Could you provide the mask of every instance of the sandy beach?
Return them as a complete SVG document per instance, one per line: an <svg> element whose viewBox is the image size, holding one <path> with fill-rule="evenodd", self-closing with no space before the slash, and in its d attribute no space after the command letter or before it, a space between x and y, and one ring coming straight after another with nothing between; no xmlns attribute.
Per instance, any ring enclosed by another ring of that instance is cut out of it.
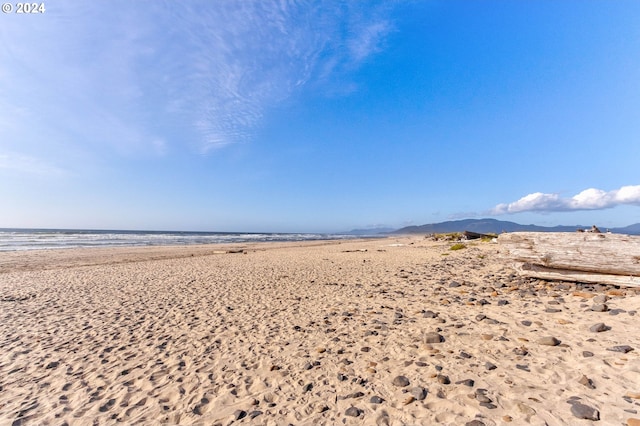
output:
<svg viewBox="0 0 640 426"><path fill-rule="evenodd" d="M451 243L418 236L367 240L166 247L0 252L0 425L104 425L111 424L178 425L424 425L433 424L456 425L640 425L640 291L610 286L551 282L517 277L497 243L470 242L465 249L451 251Z"/></svg>

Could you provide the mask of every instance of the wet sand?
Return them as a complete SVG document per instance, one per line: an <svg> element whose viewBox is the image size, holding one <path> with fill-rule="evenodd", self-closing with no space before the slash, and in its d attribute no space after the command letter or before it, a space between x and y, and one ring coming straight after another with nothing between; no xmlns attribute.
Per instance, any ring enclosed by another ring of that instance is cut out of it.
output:
<svg viewBox="0 0 640 426"><path fill-rule="evenodd" d="M463 250L450 251L451 243L416 236L357 241L69 250L0 253L0 424L36 424L305 425L328 424L376 425L631 424L640 417L640 335L637 331L640 291L606 286L550 282L518 278L496 244L472 242Z"/></svg>

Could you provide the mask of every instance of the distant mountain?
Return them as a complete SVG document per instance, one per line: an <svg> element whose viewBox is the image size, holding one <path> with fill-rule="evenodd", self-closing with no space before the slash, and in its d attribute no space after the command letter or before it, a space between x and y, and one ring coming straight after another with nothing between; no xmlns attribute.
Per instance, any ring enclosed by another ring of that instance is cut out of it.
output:
<svg viewBox="0 0 640 426"><path fill-rule="evenodd" d="M406 227L390 232L394 234L424 234L456 232L471 231L481 233L524 232L530 231L541 232L574 232L578 229L590 229L592 225L586 226L582 225L549 227L534 225L524 225L513 222L486 218L487 219L469 219L414 226ZM611 228L610 232L636 235L640 235L640 223L621 228ZM605 232L607 228L601 228L601 231Z"/></svg>
<svg viewBox="0 0 640 426"><path fill-rule="evenodd" d="M375 228L359 229L354 229L350 231L343 232L343 234L352 235L369 235L386 234L394 232L394 228L382 227Z"/></svg>
<svg viewBox="0 0 640 426"><path fill-rule="evenodd" d="M622 228L616 228L612 229L612 232L619 233L634 235L640 235L640 223L636 223Z"/></svg>

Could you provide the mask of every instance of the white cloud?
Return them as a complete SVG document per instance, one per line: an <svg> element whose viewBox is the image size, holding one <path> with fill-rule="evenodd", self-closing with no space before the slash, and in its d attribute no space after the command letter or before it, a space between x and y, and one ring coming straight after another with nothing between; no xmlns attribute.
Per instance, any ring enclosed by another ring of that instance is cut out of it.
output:
<svg viewBox="0 0 640 426"><path fill-rule="evenodd" d="M585 210L595 210L611 208L624 204L640 206L640 185L633 186L624 186L619 189L608 191L592 188L586 189L570 198L561 198L559 194L553 194L537 192L525 196L514 202L506 204L500 204L493 208L489 213L495 215L508 214L526 212L551 212Z"/></svg>

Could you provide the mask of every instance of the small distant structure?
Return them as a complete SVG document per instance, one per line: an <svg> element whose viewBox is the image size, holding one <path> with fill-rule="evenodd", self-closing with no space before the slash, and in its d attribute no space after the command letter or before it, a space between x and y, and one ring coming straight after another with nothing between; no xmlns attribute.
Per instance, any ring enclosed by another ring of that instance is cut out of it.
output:
<svg viewBox="0 0 640 426"><path fill-rule="evenodd" d="M602 233L599 228L595 225L592 225L591 229L586 230L582 229L577 229L577 232L581 232L598 233ZM609 233L610 233L608 229L607 231Z"/></svg>

